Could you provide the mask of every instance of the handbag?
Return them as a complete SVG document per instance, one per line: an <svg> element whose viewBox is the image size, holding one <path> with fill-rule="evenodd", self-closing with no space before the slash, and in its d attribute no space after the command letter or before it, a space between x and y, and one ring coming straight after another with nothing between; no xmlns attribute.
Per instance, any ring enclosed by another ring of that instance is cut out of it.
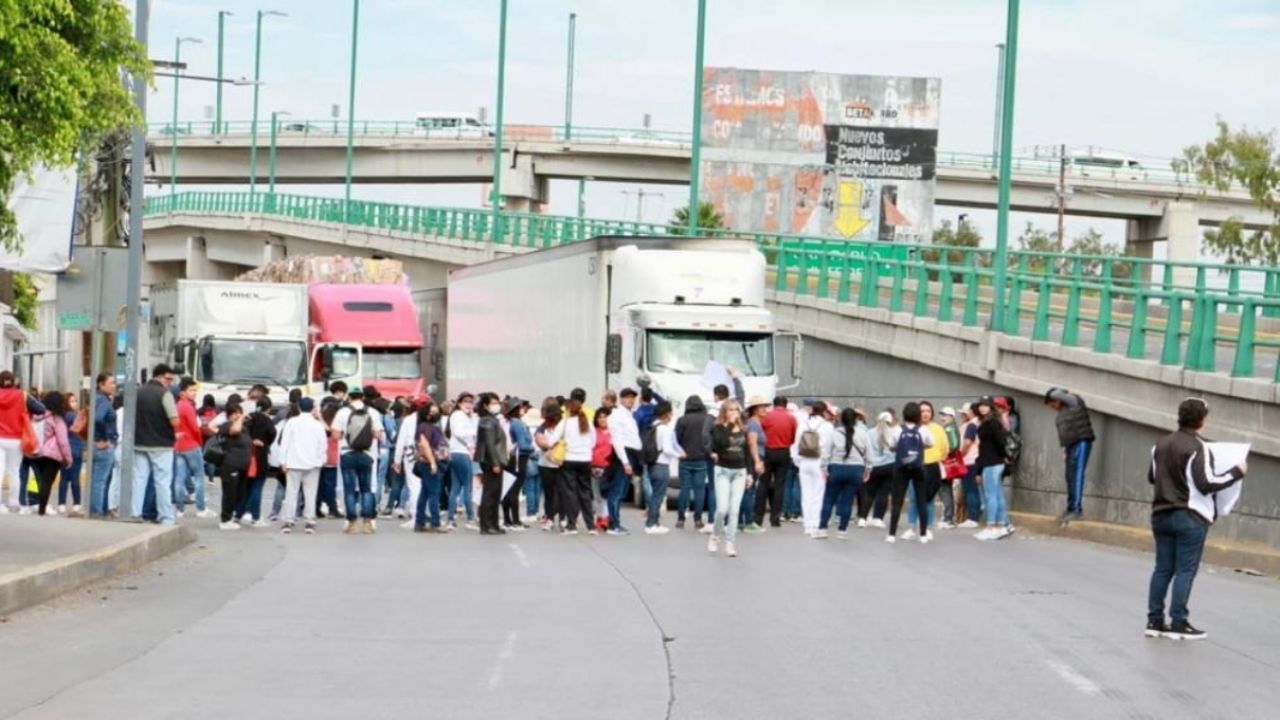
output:
<svg viewBox="0 0 1280 720"><path fill-rule="evenodd" d="M962 454L958 450L954 450L942 460L942 474L944 479L951 480L962 478L966 476L968 471Z"/></svg>
<svg viewBox="0 0 1280 720"><path fill-rule="evenodd" d="M76 413L76 416L68 431L84 439L87 439L87 413L83 410Z"/></svg>
<svg viewBox="0 0 1280 720"><path fill-rule="evenodd" d="M40 445L40 439L36 427L29 414L24 400L22 407L22 433L20 441L20 450L24 456L33 456L38 452Z"/></svg>
<svg viewBox="0 0 1280 720"><path fill-rule="evenodd" d="M561 437L547 452L547 461L558 468L563 465L567 456L567 442Z"/></svg>
<svg viewBox="0 0 1280 720"><path fill-rule="evenodd" d="M226 457L226 444L224 436L219 434L215 434L207 440L203 448L203 459L208 463L215 466L220 466L224 461Z"/></svg>
<svg viewBox="0 0 1280 720"><path fill-rule="evenodd" d="M282 443L283 431L283 427L278 431L275 439L268 450L268 466L274 468L279 468L283 465L285 458L284 449Z"/></svg>

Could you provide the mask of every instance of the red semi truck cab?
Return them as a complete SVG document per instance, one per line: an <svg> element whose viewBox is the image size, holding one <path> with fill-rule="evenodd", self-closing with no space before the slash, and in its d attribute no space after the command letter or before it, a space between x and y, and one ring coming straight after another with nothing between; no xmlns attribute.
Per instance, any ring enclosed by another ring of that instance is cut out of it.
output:
<svg viewBox="0 0 1280 720"><path fill-rule="evenodd" d="M341 380L350 387L372 385L386 398L423 395L425 390L421 359L423 340L416 307L408 287L398 284L319 284L309 285L311 373L314 382L313 394L322 394L332 382Z"/></svg>

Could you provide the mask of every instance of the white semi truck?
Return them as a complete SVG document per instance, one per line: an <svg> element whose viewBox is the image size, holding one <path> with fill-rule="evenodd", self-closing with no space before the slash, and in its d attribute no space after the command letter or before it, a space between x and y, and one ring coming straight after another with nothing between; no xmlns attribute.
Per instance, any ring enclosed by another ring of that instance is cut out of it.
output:
<svg viewBox="0 0 1280 720"><path fill-rule="evenodd" d="M447 297L447 372L449 393L491 391L519 395L537 406L542 398L582 387L594 404L604 390L636 387L644 381L675 406L677 414L691 394L711 401L712 389L704 381L709 365L733 366L742 374L745 394L772 398L780 388L775 357L776 324L764 301L767 263L750 240L624 237L595 239L488 262L450 272ZM800 346L797 336L789 370L798 379Z"/></svg>
<svg viewBox="0 0 1280 720"><path fill-rule="evenodd" d="M179 373L192 376L200 385L200 393L211 393L221 406L233 392L243 396L255 383L268 386L273 403L285 403L291 388L307 389L308 291L307 285L188 280L153 286L150 299L149 366L164 362L174 366Z"/></svg>

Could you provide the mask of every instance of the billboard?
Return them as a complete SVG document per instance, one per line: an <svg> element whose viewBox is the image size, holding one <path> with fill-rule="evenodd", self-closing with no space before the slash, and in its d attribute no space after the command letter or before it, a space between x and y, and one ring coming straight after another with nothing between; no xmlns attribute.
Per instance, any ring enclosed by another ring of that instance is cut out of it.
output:
<svg viewBox="0 0 1280 720"><path fill-rule="evenodd" d="M937 79L750 70L733 68L706 68L704 76L700 199L714 204L724 216L728 227L744 231L818 235L859 240L926 242L931 238L941 80Z"/></svg>

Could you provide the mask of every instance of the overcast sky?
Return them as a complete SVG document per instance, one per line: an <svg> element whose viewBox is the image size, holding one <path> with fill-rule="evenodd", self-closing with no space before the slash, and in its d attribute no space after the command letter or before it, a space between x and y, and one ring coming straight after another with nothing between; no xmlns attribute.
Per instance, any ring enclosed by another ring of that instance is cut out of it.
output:
<svg viewBox="0 0 1280 720"><path fill-rule="evenodd" d="M1095 146L1120 151L1162 168L1183 146L1210 138L1218 115L1233 124L1271 130L1280 122L1280 2L1273 0L1022 0L1014 145L1028 152L1037 145ZM1002 0L790 0L708 0L706 63L719 66L942 78L940 149L989 152L994 109L996 43L1004 40L1005 4ZM656 129L690 130L697 0L510 0L506 114L510 123L551 124L563 122L567 15L579 14L573 123L584 126L635 127L648 112ZM426 110L474 111L495 104L498 0L363 0L361 7L356 116L360 119L409 119ZM191 73L214 74L218 9L235 12L227 22L225 74L252 76L254 12L259 8L286 11L290 17L266 19L263 39L261 113L286 109L296 117L327 118L333 103L346 107L352 9L350 0L161 0L152 4L151 57L171 57L176 35L201 37L205 44L182 48ZM356 194L367 199L478 206L479 187L363 187ZM635 217L634 186L596 182L587 193L589 215ZM215 95L212 84L185 83L179 110L183 119L202 120ZM683 186L646 187L662 195L645 201L646 220L664 220L688 198ZM224 89L224 119L250 118L251 89ZM149 119L166 122L172 113L171 80L160 79L150 101ZM1069 224L1069 235L1097 225L1115 243L1123 240L1122 223L1082 219ZM551 213L574 213L572 185L553 183ZM994 226L991 212L973 214L984 231ZM959 209L938 208L936 221L956 217ZM293 191L329 194L334 189L293 187ZM1031 217L1049 228L1053 217Z"/></svg>

